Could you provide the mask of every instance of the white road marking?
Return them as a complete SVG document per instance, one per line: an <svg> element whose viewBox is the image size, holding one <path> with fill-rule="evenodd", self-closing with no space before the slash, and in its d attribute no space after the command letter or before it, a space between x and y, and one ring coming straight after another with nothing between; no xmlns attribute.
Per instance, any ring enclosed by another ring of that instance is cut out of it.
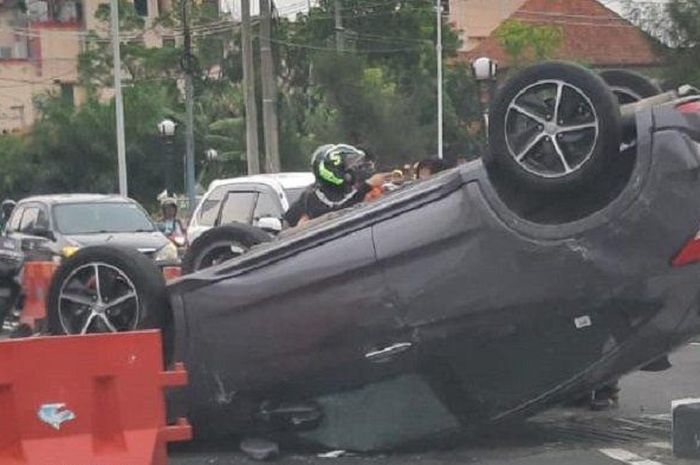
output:
<svg viewBox="0 0 700 465"><path fill-rule="evenodd" d="M672 450L672 446L669 442L665 441L660 441L662 442L649 442L645 444L648 447L655 448L659 449Z"/></svg>
<svg viewBox="0 0 700 465"><path fill-rule="evenodd" d="M663 421L668 421L668 422L672 421L672 415L668 413L664 413L662 414L645 414L641 416L646 419L647 419Z"/></svg>
<svg viewBox="0 0 700 465"><path fill-rule="evenodd" d="M663 465L662 463L644 458L638 455L626 450L622 449L599 449L599 452L615 460L625 463L629 465Z"/></svg>
<svg viewBox="0 0 700 465"><path fill-rule="evenodd" d="M632 420L623 418L618 418L617 421L630 425L636 428L643 428L661 431L666 432L668 431L667 427L663 427L651 425L646 423Z"/></svg>

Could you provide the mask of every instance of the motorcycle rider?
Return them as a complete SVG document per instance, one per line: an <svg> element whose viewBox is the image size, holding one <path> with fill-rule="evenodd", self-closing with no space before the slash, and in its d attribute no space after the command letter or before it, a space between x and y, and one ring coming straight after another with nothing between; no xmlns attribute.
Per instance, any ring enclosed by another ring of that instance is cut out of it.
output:
<svg viewBox="0 0 700 465"><path fill-rule="evenodd" d="M16 205L15 201L11 199L5 199L0 206L0 231L3 231Z"/></svg>
<svg viewBox="0 0 700 465"><path fill-rule="evenodd" d="M327 144L319 147L314 153L311 161L313 173L316 180L285 213L284 218L289 226L294 227L330 212L340 210L362 202L373 189L380 189L387 177L385 174L375 174L374 164L367 156L365 152L353 146L345 144Z"/></svg>
<svg viewBox="0 0 700 465"><path fill-rule="evenodd" d="M166 197L161 200L161 211L163 216L163 220L161 223L161 231L170 238L172 236L185 236L185 229L181 221L177 217L178 207L176 199L171 197Z"/></svg>

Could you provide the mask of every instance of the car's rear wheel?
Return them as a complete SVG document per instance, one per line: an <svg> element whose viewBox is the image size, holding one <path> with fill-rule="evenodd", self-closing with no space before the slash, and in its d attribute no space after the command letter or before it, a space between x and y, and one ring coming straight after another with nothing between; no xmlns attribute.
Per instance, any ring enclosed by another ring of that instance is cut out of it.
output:
<svg viewBox="0 0 700 465"><path fill-rule="evenodd" d="M620 113L616 98L600 77L581 66L559 62L546 62L526 68L504 84L492 102L490 113L489 139L490 151L484 158L492 178L498 181L515 182L522 188L539 191L560 192L589 187L597 181L619 151L621 135Z"/></svg>
<svg viewBox="0 0 700 465"><path fill-rule="evenodd" d="M601 71L600 75L618 99L619 104L623 105L636 102L640 100L660 94L662 91L660 87L649 79L642 75L628 70L617 69Z"/></svg>
<svg viewBox="0 0 700 465"><path fill-rule="evenodd" d="M165 329L171 321L164 279L153 261L136 251L118 246L92 246L81 250L63 262L54 274L48 296L48 315L49 329L52 334L79 334L130 331L151 328Z"/></svg>
<svg viewBox="0 0 700 465"><path fill-rule="evenodd" d="M14 277L0 277L0 329L1 331L5 321L12 310L14 308L18 298L20 289Z"/></svg>
<svg viewBox="0 0 700 465"><path fill-rule="evenodd" d="M235 223L214 228L205 232L193 242L183 258L182 265L182 274L188 274L217 265L245 253L252 247L263 242L271 241L271 236L261 229L242 223Z"/></svg>

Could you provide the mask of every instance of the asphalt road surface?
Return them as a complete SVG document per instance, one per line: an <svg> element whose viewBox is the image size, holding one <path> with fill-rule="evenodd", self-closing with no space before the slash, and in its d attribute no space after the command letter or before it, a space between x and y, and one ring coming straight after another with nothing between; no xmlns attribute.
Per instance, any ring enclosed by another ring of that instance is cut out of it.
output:
<svg viewBox="0 0 700 465"><path fill-rule="evenodd" d="M281 456L273 462L282 465L396 465L411 464L430 465L479 463L489 465L678 465L700 462L677 459L671 454L670 435L670 404L673 399L700 396L700 343L692 343L670 356L673 368L659 373L636 373L628 376L621 381L622 392L618 408L604 412L593 412L582 409L557 409L546 412L530 420L520 427L475 438L457 440L437 448L392 454L370 455L357 455L345 454L335 458L324 458L315 453L281 449ZM227 465L256 463L238 450L238 439L216 443L179 445L170 452L169 465Z"/></svg>

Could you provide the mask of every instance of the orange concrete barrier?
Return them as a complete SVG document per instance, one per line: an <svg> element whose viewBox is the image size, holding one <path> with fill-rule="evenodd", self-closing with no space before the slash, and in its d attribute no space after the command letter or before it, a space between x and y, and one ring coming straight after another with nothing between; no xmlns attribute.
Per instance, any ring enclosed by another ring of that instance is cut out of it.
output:
<svg viewBox="0 0 700 465"><path fill-rule="evenodd" d="M136 332L77 336L41 337L0 341L0 465L164 465L167 461L166 442L191 439L191 428L185 419L179 419L175 425L166 425L163 387L187 384L187 375L182 365L176 365L175 371L163 371L161 340L159 331Z"/></svg>
<svg viewBox="0 0 700 465"><path fill-rule="evenodd" d="M46 302L52 277L58 265L51 261L28 261L23 266L22 277L21 281L24 294L24 303L20 317L20 323L27 324L32 328L36 328L36 323L46 317Z"/></svg>

